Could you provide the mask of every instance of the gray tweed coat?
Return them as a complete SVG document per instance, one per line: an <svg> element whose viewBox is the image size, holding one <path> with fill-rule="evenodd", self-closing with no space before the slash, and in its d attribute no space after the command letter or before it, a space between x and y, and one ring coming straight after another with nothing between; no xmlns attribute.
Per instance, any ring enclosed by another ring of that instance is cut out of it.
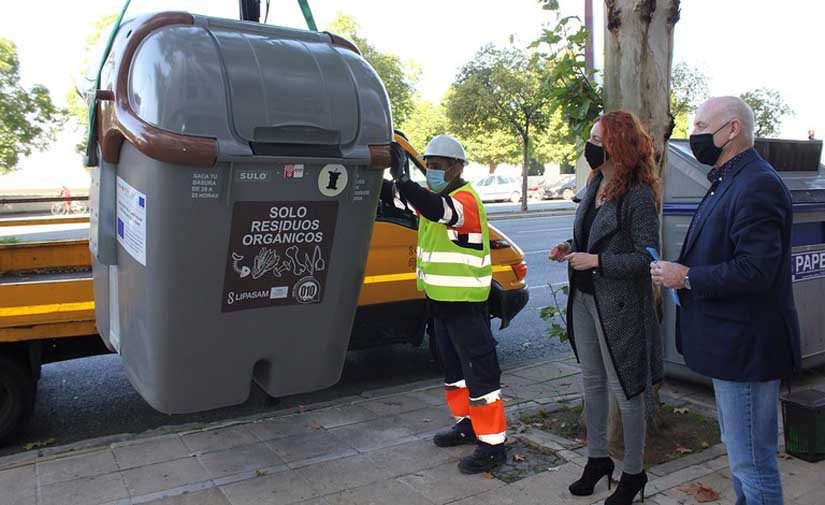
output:
<svg viewBox="0 0 825 505"><path fill-rule="evenodd" d="M616 202L608 201L603 204L595 218L590 231L588 245L580 242L585 211L594 201L602 175L597 173L588 185L576 214L572 247L573 252L587 252L600 255L600 267L594 272L594 291L596 303L610 356L624 391L628 399L644 392L652 399L652 384L663 379L663 359L659 325L654 305L652 284L649 265L652 260L645 248L650 247L659 250L659 220L653 191L646 185L635 185ZM571 268L569 272L570 288L567 311L567 325L570 342L578 359L575 343L575 329L572 323L572 302L576 291ZM655 408L649 401L648 410Z"/></svg>

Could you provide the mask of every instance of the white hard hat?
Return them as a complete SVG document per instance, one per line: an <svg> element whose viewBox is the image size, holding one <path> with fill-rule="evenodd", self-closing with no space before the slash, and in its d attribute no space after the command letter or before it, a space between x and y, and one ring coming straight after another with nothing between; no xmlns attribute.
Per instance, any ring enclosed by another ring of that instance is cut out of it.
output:
<svg viewBox="0 0 825 505"><path fill-rule="evenodd" d="M461 160L466 163L467 159L465 151L462 145L454 138L448 135L438 135L429 142L425 150L424 157L436 156Z"/></svg>

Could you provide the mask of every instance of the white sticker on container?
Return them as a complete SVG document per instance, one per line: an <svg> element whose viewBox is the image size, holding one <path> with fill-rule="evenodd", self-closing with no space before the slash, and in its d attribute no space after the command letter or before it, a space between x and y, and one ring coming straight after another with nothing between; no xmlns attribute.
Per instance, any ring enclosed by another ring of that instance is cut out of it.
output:
<svg viewBox="0 0 825 505"><path fill-rule="evenodd" d="M346 188L348 181L348 174L346 169L343 165L337 164L328 164L319 172L318 185L319 190L324 196L331 197L338 196Z"/></svg>
<svg viewBox="0 0 825 505"><path fill-rule="evenodd" d="M146 210L147 202L146 195L142 193L118 176L117 181L117 240L126 251L138 262L146 267Z"/></svg>

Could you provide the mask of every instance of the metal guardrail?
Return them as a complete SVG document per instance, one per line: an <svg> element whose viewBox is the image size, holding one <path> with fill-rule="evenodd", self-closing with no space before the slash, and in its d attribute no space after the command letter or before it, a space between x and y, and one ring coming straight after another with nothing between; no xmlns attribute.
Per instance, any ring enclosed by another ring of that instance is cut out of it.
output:
<svg viewBox="0 0 825 505"><path fill-rule="evenodd" d="M63 197L59 196L51 197L10 197L0 198L0 205L9 204L38 203L46 203L72 201L88 201L90 196L86 195L87 196L67 196Z"/></svg>

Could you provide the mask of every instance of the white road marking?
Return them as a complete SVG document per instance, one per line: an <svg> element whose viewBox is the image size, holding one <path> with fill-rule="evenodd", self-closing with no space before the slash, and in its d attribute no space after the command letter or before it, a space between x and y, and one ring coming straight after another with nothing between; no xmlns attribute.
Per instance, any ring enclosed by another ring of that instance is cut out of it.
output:
<svg viewBox="0 0 825 505"><path fill-rule="evenodd" d="M552 228L536 229L517 231L513 233L520 234L527 233L550 232L571 231L571 228L567 227L562 228Z"/></svg>

